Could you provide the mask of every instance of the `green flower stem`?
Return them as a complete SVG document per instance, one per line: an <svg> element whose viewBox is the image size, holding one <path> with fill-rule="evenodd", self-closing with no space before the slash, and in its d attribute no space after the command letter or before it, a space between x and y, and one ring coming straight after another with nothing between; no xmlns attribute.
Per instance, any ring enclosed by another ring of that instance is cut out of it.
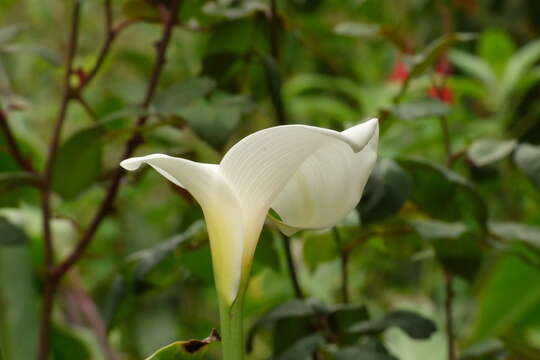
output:
<svg viewBox="0 0 540 360"><path fill-rule="evenodd" d="M244 294L241 292L231 307L224 301L220 299L219 304L221 327L220 336L221 334L222 354L222 360L244 360L243 325L243 306Z"/></svg>

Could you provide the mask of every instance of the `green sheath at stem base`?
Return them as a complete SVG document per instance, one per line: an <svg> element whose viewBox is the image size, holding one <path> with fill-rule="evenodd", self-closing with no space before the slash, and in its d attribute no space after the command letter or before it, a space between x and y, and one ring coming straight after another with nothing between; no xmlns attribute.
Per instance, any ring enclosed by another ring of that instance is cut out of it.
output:
<svg viewBox="0 0 540 360"><path fill-rule="evenodd" d="M222 300L219 301L219 305L221 325L221 329L220 333L222 340L221 340L223 360L244 360L243 327L243 294L240 294L231 307Z"/></svg>

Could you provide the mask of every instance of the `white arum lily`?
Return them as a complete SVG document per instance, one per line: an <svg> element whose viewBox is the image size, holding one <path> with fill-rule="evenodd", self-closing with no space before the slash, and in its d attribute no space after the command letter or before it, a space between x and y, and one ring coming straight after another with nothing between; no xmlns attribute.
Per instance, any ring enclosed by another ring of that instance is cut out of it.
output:
<svg viewBox="0 0 540 360"><path fill-rule="evenodd" d="M237 306L239 310L234 315L241 318L241 304L259 236L270 208L276 211L280 219L271 218L283 233L289 235L301 229L319 229L333 226L344 218L357 204L376 160L378 143L378 119L372 119L341 132L316 127L300 125L289 125L273 127L256 132L241 140L226 153L220 164L208 164L157 154L127 159L121 162L121 166L128 170L137 170L142 163L148 164L170 181L190 192L202 207L207 225L212 255L216 286L220 300L222 321L224 360L241 359L241 334L229 334L232 328L241 326L228 324L238 319L224 319L224 313ZM231 341L234 347L240 346L240 350L226 349ZM229 336L238 338L228 341Z"/></svg>

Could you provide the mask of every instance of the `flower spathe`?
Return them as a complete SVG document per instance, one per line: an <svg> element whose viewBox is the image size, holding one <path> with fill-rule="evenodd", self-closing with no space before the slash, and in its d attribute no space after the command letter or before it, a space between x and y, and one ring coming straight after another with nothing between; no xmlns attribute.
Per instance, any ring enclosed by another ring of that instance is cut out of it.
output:
<svg viewBox="0 0 540 360"><path fill-rule="evenodd" d="M257 242L268 212L271 207L280 215L280 220L272 218L281 231L289 235L301 229L320 229L333 226L344 218L357 204L376 161L378 144L378 119L372 119L341 132L322 128L302 125L287 125L268 128L254 133L241 140L226 153L220 164L208 164L157 154L123 160L120 165L128 170L137 170L142 163L147 163L170 181L190 192L202 207L209 235L217 291L222 300L229 304L233 303L241 290L245 288Z"/></svg>

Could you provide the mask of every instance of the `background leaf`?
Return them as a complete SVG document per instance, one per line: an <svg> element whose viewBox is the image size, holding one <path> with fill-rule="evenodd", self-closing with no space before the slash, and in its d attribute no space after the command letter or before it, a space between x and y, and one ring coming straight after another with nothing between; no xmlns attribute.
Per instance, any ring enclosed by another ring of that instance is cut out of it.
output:
<svg viewBox="0 0 540 360"><path fill-rule="evenodd" d="M15 245L24 245L27 241L26 235L23 230L9 222L6 218L0 217L0 245L6 245L10 246Z"/></svg>
<svg viewBox="0 0 540 360"><path fill-rule="evenodd" d="M52 180L52 189L63 197L68 200L74 199L77 196L84 190L93 185L99 176L101 171L101 166L102 148L101 141L102 129L99 127L92 127L80 131L71 136L59 149L58 153L54 166Z"/></svg>
<svg viewBox="0 0 540 360"><path fill-rule="evenodd" d="M467 154L470 160L477 166L484 166L497 161L507 156L516 148L517 144L516 140L506 140L484 139L479 139L472 144L467 150Z"/></svg>
<svg viewBox="0 0 540 360"><path fill-rule="evenodd" d="M530 178L533 183L540 189L540 146L536 146L528 144L521 144L517 149L514 155L514 160L519 169L526 175Z"/></svg>

